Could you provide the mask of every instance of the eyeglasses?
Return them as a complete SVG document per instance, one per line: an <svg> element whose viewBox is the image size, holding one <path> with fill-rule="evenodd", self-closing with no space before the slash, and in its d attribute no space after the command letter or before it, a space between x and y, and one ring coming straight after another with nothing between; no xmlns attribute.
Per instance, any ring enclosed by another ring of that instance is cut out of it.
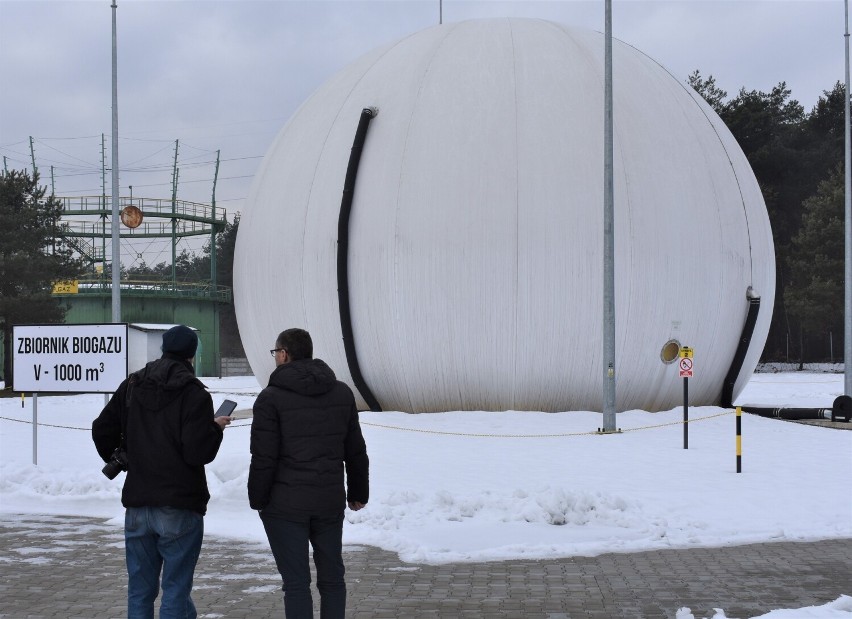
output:
<svg viewBox="0 0 852 619"><path fill-rule="evenodd" d="M275 356L277 352L286 352L286 349L282 348L275 348L277 349L272 349L269 351L272 357L273 356L274 357Z"/></svg>

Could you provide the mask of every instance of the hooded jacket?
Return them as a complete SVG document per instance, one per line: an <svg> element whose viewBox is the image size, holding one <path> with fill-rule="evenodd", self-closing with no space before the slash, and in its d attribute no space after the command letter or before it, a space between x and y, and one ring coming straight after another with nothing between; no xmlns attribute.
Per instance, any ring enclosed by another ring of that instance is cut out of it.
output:
<svg viewBox="0 0 852 619"><path fill-rule="evenodd" d="M343 512L347 500L366 504L369 497L368 469L369 463L353 394L347 385L337 380L333 371L321 359L302 359L279 365L271 374L269 384L261 393L254 404L250 443L252 455L248 482L249 501L252 508L290 516L333 515ZM344 470L348 489L344 486Z"/></svg>
<svg viewBox="0 0 852 619"><path fill-rule="evenodd" d="M125 428L128 469L122 493L122 502L125 507L172 507L192 510L205 515L209 497L204 466L215 458L223 437L223 431L213 420L212 398L195 376L192 366L186 361L165 353L161 359L148 363L144 369L130 375L120 386L92 426L93 439L101 459L108 462L114 450L121 444L122 428Z"/></svg>

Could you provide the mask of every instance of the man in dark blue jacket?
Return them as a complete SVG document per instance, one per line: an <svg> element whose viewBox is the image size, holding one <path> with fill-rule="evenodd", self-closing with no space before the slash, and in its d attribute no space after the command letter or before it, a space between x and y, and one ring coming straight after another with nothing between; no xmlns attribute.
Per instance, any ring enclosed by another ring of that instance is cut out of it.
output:
<svg viewBox="0 0 852 619"><path fill-rule="evenodd" d="M366 506L369 494L367 453L352 392L321 359L313 359L312 339L303 329L288 329L280 334L272 352L277 366L254 405L251 433L251 462L248 481L250 506L259 511L283 584L286 619L311 619L313 615L308 545L312 546L323 619L342 619L345 613L346 593L342 555L342 526L345 506L356 511Z"/></svg>
<svg viewBox="0 0 852 619"><path fill-rule="evenodd" d="M127 472L121 500L125 508L125 540L128 575L128 619L152 619L162 576L162 596L160 618L196 618L196 610L190 595L194 571L200 552L203 534L203 518L210 497L207 486L204 465L213 461L221 444L224 427L230 423L230 417L214 417L211 397L196 377L191 362L196 353L198 338L190 328L180 324L164 332L161 358L132 374L121 384L92 426L93 441L104 462L110 462L116 452L123 453L121 460Z"/></svg>

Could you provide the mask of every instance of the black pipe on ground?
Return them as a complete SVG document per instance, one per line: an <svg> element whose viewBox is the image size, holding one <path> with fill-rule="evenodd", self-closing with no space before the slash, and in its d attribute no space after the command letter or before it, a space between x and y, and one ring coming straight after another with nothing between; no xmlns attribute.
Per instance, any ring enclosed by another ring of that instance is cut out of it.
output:
<svg viewBox="0 0 852 619"><path fill-rule="evenodd" d="M807 420L828 419L831 415L831 409L819 408L770 408L745 406L741 408L746 413L756 414L763 417L778 418L788 420Z"/></svg>
<svg viewBox="0 0 852 619"><path fill-rule="evenodd" d="M852 397L842 394L835 399L831 408L774 408L745 406L741 407L743 411L765 417L778 418L788 420L816 420L829 419L833 422L839 421L850 422L852 418Z"/></svg>

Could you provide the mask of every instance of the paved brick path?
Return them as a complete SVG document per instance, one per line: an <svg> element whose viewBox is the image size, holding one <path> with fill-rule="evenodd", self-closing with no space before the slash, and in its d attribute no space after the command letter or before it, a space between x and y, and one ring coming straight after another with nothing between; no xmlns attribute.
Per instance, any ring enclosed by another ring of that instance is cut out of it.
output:
<svg viewBox="0 0 852 619"><path fill-rule="evenodd" d="M752 617L776 609L821 604L852 593L852 538L811 543L773 543L714 549L671 550L550 560L452 564L436 566L402 563L395 554L369 547L345 548L349 593L348 618L467 618L556 619L673 618L678 608L688 605L696 617L712 617L714 607L723 608L728 618ZM76 517L0 515L0 617L14 619L47 618L92 619L124 617L126 589L122 530L97 519ZM193 597L202 618L283 618L283 601L279 578L266 545L206 538L196 575Z"/></svg>

